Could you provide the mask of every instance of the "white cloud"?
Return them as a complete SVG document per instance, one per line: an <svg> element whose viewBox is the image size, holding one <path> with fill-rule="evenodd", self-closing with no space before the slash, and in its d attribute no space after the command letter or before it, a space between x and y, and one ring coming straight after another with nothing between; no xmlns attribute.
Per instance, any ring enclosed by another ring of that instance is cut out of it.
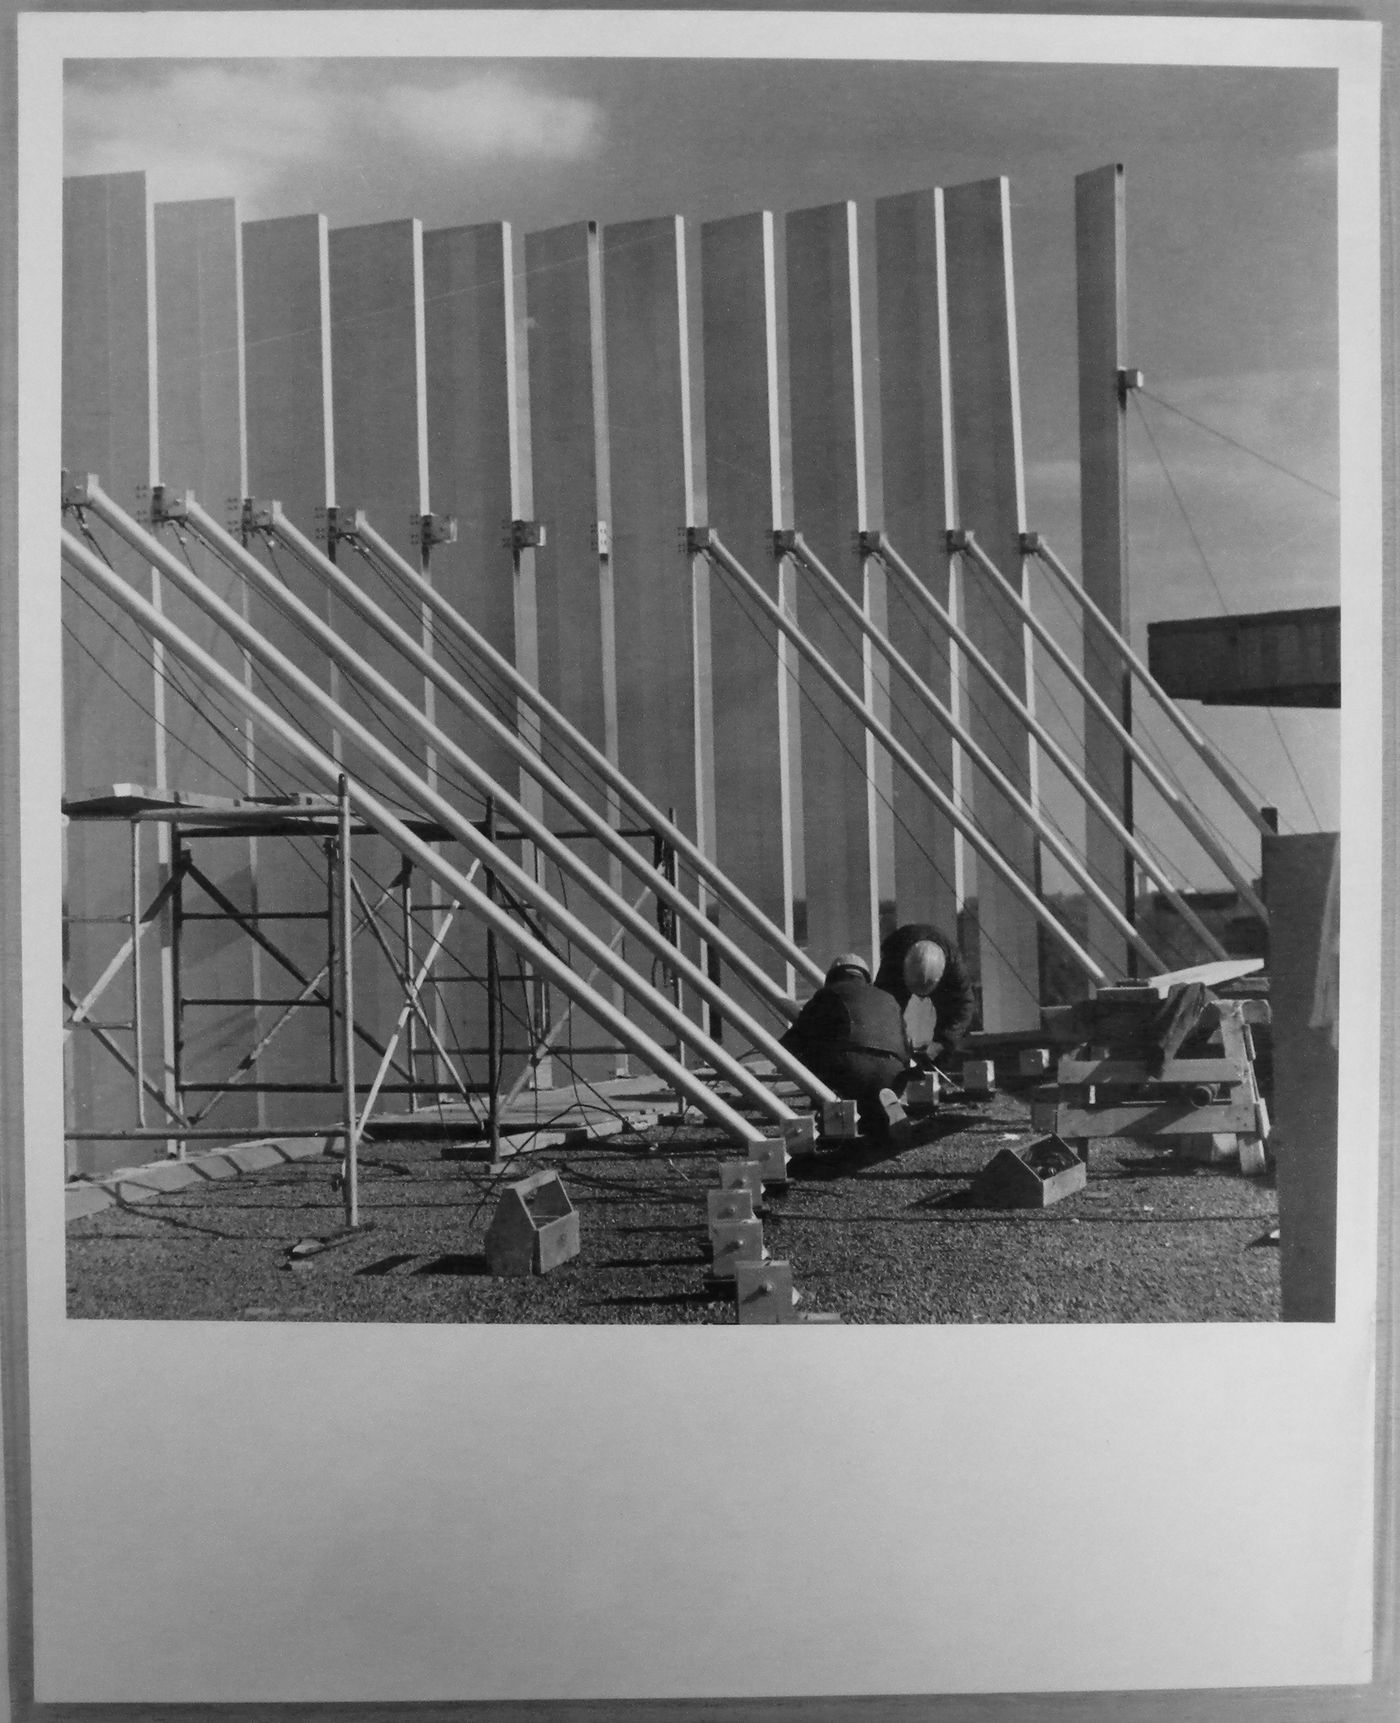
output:
<svg viewBox="0 0 1400 1723"><path fill-rule="evenodd" d="M375 101L375 119L387 129L394 128L424 152L447 158L489 159L498 158L572 160L588 154L600 135L600 113L594 102L533 89L519 79L495 74L468 77L447 88L425 88L391 84Z"/></svg>
<svg viewBox="0 0 1400 1723"><path fill-rule="evenodd" d="M447 85L399 83L379 84L318 61L179 66L160 75L117 85L72 84L67 93L65 172L76 174L145 170L154 200L236 195L252 206L271 200L291 182L320 188L391 162L407 176L448 163L573 160L590 153L602 130L597 104L535 87L521 77L482 72Z"/></svg>
<svg viewBox="0 0 1400 1723"><path fill-rule="evenodd" d="M319 160L331 146L340 121L330 92L317 88L307 68L295 65L251 68L200 65L173 70L156 86L144 84L115 88L69 87L66 110L66 172L85 173L145 170L153 198L168 199L236 194L254 199L287 171Z"/></svg>

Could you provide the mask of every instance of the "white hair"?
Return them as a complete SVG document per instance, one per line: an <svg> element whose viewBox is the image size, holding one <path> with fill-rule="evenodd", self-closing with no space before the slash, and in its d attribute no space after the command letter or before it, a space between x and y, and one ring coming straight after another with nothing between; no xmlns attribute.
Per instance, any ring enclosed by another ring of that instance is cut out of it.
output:
<svg viewBox="0 0 1400 1723"><path fill-rule="evenodd" d="M903 965L903 980L912 995L928 998L944 976L947 960L946 953L936 941L922 940L913 945L905 957Z"/></svg>

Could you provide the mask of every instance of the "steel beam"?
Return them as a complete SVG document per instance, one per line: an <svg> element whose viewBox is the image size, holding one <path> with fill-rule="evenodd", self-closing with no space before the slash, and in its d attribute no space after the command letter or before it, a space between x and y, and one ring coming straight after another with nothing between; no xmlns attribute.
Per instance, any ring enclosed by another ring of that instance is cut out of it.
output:
<svg viewBox="0 0 1400 1723"><path fill-rule="evenodd" d="M94 481L87 482L86 497L93 510L192 597L251 653L259 667L317 704L400 795L406 795L437 820L523 902L529 904L602 966L619 988L704 1057L756 1105L782 1121L793 1116L785 1106L606 947L605 943L483 834L371 731L319 690L292 660L274 650L230 607L187 574L158 541L113 505ZM287 594L283 599L303 624L373 698L379 711L392 711L442 750L443 758L480 793L505 807L560 869L586 886L611 920L631 921L636 938L677 963L685 962L647 921L633 916L629 908L566 847L535 822L385 678ZM752 1020L744 1019L744 1031L785 1073L809 1086L817 1081ZM219 529L190 500L187 511L208 543L218 541ZM230 540L224 548L257 580L267 580L257 561ZM711 986L696 970L691 984ZM818 1099L833 1098L827 1090ZM217 897L207 881L200 882Z"/></svg>
<svg viewBox="0 0 1400 1723"><path fill-rule="evenodd" d="M1142 866L1147 876L1160 886L1174 909L1214 956L1225 958L1224 948L1187 903L1159 863L1127 828L1118 823L1111 807L1099 797L1078 766L1035 715L1029 705L1020 698L889 541L884 538L878 550L911 599L933 616L1018 722L1024 726L1045 755L1061 772L1090 808L1110 827Z"/></svg>
<svg viewBox="0 0 1400 1723"><path fill-rule="evenodd" d="M937 804L946 817L952 820L1018 904L1052 935L1091 980L1101 983L1107 979L1102 967L1069 935L1049 908L1040 901L1033 886L1016 874L993 840L949 800L910 752L903 746L805 636L788 612L765 594L757 581L710 529L699 529L700 539L711 558L745 590L850 711L854 712L892 757Z"/></svg>
<svg viewBox="0 0 1400 1723"><path fill-rule="evenodd" d="M765 1134L744 1119L578 977L548 948L523 929L361 785L347 785L353 809L402 854L409 856L467 909L479 917L589 1013L603 1027L628 1045L649 1067L741 1143L761 1143ZM337 783L340 767L200 648L165 621L158 610L112 572L83 543L66 530L61 533L62 555L151 634L203 675L275 735L324 785ZM435 815L470 830L440 798L424 790L419 799L433 805ZM377 756L381 769L393 770L393 757L367 734L357 737L358 744Z"/></svg>
<svg viewBox="0 0 1400 1723"><path fill-rule="evenodd" d="M375 556L391 561L398 575L422 598L437 622L508 686L540 721L540 729L601 777L633 815L666 839L732 915L758 936L765 946L813 982L820 983L823 973L786 935L668 816L640 791L576 727L532 686L464 617L410 567L362 516L354 524L352 538ZM776 1000L787 998L775 984L771 991Z"/></svg>

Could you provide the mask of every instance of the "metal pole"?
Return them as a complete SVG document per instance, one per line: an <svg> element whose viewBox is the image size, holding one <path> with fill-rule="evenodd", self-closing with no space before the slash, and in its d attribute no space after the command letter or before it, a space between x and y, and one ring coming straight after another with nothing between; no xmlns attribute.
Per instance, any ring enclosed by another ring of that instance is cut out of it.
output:
<svg viewBox="0 0 1400 1723"><path fill-rule="evenodd" d="M414 974L415 960L412 914L412 865L405 859L401 871L400 903L402 919L402 937L405 973L410 976ZM416 1013L410 1012L404 1026L407 1064L412 1078L417 1081L418 1066L416 1035L417 1022ZM409 1112L418 1110L418 1097L415 1091L409 1098Z"/></svg>
<svg viewBox="0 0 1400 1723"><path fill-rule="evenodd" d="M1065 591L1099 629L1114 652L1220 782L1258 831L1266 834L1270 829L1261 810L1205 735L1184 715L1175 699L1164 690L1127 641L1039 534L1026 534L1024 547L1056 575Z"/></svg>
<svg viewBox="0 0 1400 1723"><path fill-rule="evenodd" d="M622 961L530 875L481 837L475 826L404 764L379 738L334 701L290 659L276 649L233 608L201 582L153 536L123 512L91 477L82 488L83 497L103 519L166 573L174 584L278 677L339 728L343 742L350 738L399 787L529 902L591 956L641 1004L695 1047L759 1109L784 1123L795 1116L745 1065L713 1047L706 1036ZM475 788L498 799L534 841L652 950L672 951L660 935L509 794L448 736L430 723L414 704L268 575L267 571L187 497L187 517L212 549L232 552L232 566L245 570L256 583L383 703L433 742ZM725 1000L732 1017L752 1043L816 1100L829 1101L834 1094L747 1014ZM700 991L713 989L707 978L681 957ZM657 875L643 863L642 870L658 890ZM602 827L631 856L626 844Z"/></svg>
<svg viewBox="0 0 1400 1723"><path fill-rule="evenodd" d="M339 913L342 1087L345 1112L345 1157L343 1173L343 1194L346 1225L351 1228L358 1227L358 1124L355 1079L351 833L349 783L343 771L337 778Z"/></svg>
<svg viewBox="0 0 1400 1723"><path fill-rule="evenodd" d="M522 769L553 795L617 860L639 877L648 877L681 917L699 929L704 914L682 893L657 877L615 830L513 730L433 658L295 528L276 502L265 507L268 528L336 595L386 639L460 709L484 729ZM323 621L268 575L267 570L232 539L190 498L185 503L189 523L210 548L256 583L261 591L341 663L355 656ZM739 947L721 936L727 958L757 996L789 1022L798 1013L797 1003ZM683 854L689 839L655 810L643 814L644 822L661 828ZM410 565L386 555L396 573L410 581L419 582ZM404 715L427 735L425 715L410 703ZM453 748L449 738L433 725L432 744L442 753ZM483 791L496 794L500 807L507 808L507 792L498 784ZM805 955L799 968L820 982L820 973ZM378 548L381 543L367 526L355 532ZM627 782L610 763L604 779ZM452 756L462 770L459 748Z"/></svg>
<svg viewBox="0 0 1400 1723"><path fill-rule="evenodd" d="M578 977L549 948L516 923L367 790L357 785L350 787L351 801L367 824L438 881L472 913L494 926L501 936L608 1031L616 1035L652 1069L740 1143L762 1143L766 1135L669 1056L665 1049ZM333 786L340 778L339 766L301 731L246 688L219 661L184 634L71 533L60 530L62 556L127 612L152 638L160 640L215 687L248 712L317 778ZM393 758L367 735L363 743L380 764ZM590 948L599 943L579 925L578 942ZM465 823L444 805L454 827ZM308 689L325 699L307 678Z"/></svg>
<svg viewBox="0 0 1400 1723"><path fill-rule="evenodd" d="M971 530L957 534L954 547L963 551L996 583L1031 631L1085 699L1101 717L1213 861L1219 866L1251 909L1267 923L1267 911L1250 884L1191 805L1182 790L1165 776L1060 646L977 541Z"/></svg>
<svg viewBox="0 0 1400 1723"><path fill-rule="evenodd" d="M911 593L938 621L945 632L1036 739L1047 757L1059 768L1088 805L1101 818L1162 889L1168 900L1215 957L1223 959L1229 954L1199 918L1131 830L1093 788L1085 776L996 669L882 533L877 540L878 554Z"/></svg>
<svg viewBox="0 0 1400 1723"><path fill-rule="evenodd" d="M142 1004L143 984L143 969L141 957L140 824L134 820L130 824L131 877L132 979L132 1015L134 1042L135 1094L138 1127L145 1127L147 1123L144 1081L144 1037Z"/></svg>
<svg viewBox="0 0 1400 1723"><path fill-rule="evenodd" d="M820 985L824 975L811 958L796 945L678 828L665 819L659 808L646 797L501 654L462 615L416 573L410 564L375 530L362 513L357 513L349 536L359 540L401 575L453 634L480 656L557 735L574 747L642 823L660 827L686 861L728 907L802 975ZM288 538L290 548L298 548L294 539Z"/></svg>
<svg viewBox="0 0 1400 1723"><path fill-rule="evenodd" d="M501 1069L500 1032L500 992L501 980L495 931L488 926L486 933L488 1108L487 1123L492 1162L500 1162L500 1091ZM486 801L484 823L486 837L494 844L496 833L494 800L488 797ZM496 898L496 882L494 872L488 868L485 872L484 885L487 896L494 902Z"/></svg>
<svg viewBox="0 0 1400 1723"><path fill-rule="evenodd" d="M967 758L977 765L1025 823L1057 857L1128 941L1161 971L1167 967L1109 896L1102 890L1075 852L1022 794L887 637L871 621L814 554L800 533L793 533L791 545L786 547L825 587L892 667L898 670L928 710L963 749ZM871 541L870 554L879 555L876 541Z"/></svg>
<svg viewBox="0 0 1400 1723"><path fill-rule="evenodd" d="M173 876L177 884L171 902L170 975L170 1007L173 1029L171 1048L171 1085L175 1110L183 1115L185 1111L183 1093L183 1059L184 1025L182 967L183 903L186 852L180 838L178 826L172 824L169 829ZM183 1160L186 1156L184 1140L179 1138L175 1157Z"/></svg>
<svg viewBox="0 0 1400 1723"><path fill-rule="evenodd" d="M691 532L719 567L736 579L828 683L839 698L935 803L1092 981L1102 984L1109 979L1101 966L1084 950L977 826L955 804L857 694L784 611L722 543L711 528L691 528Z"/></svg>

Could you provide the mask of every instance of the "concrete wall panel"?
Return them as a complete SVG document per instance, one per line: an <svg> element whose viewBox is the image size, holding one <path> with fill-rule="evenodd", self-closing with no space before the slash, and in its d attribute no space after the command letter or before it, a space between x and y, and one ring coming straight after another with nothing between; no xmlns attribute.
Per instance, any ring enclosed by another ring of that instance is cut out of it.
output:
<svg viewBox="0 0 1400 1723"><path fill-rule="evenodd" d="M771 596L795 603L796 578L774 566L770 534L793 523L787 344L787 298L782 229L765 211L706 223L701 231L706 463L709 524ZM794 653L720 575L715 577L711 595L711 636L716 772L715 853L723 869L778 925L792 931L794 897L801 892L801 837L794 814L800 803L797 694ZM787 966L757 948L753 954L781 978Z"/></svg>
<svg viewBox="0 0 1400 1723"><path fill-rule="evenodd" d="M959 526L973 530L984 550L1025 597L1029 594L1017 537L1026 527L1008 181L1003 178L948 188L944 197L948 261L949 337ZM1038 924L1002 881L978 863L977 882L983 1019L989 1029L1029 1027L1038 1023L1039 991ZM965 569L966 626L973 640L1019 693L1030 693L1028 638L1022 622L984 574ZM1015 785L1034 794L1033 760L1026 733L988 690L979 690L974 677L970 730ZM972 800L979 825L1028 882L1038 880L1037 843L1002 797L972 773Z"/></svg>
<svg viewBox="0 0 1400 1723"><path fill-rule="evenodd" d="M947 352L947 292L942 193L933 189L879 199L875 206L884 510L885 527L894 546L928 584L934 597L956 615L958 588L955 561L945 553L945 534L955 523L950 394ZM962 897L962 843L951 824L903 773L894 773L894 896L896 921L929 920L953 931ZM891 638L944 703L957 710L953 649L934 620L892 577L886 591ZM906 699L898 700L892 720L895 733L955 800L961 793L961 761L944 728Z"/></svg>

